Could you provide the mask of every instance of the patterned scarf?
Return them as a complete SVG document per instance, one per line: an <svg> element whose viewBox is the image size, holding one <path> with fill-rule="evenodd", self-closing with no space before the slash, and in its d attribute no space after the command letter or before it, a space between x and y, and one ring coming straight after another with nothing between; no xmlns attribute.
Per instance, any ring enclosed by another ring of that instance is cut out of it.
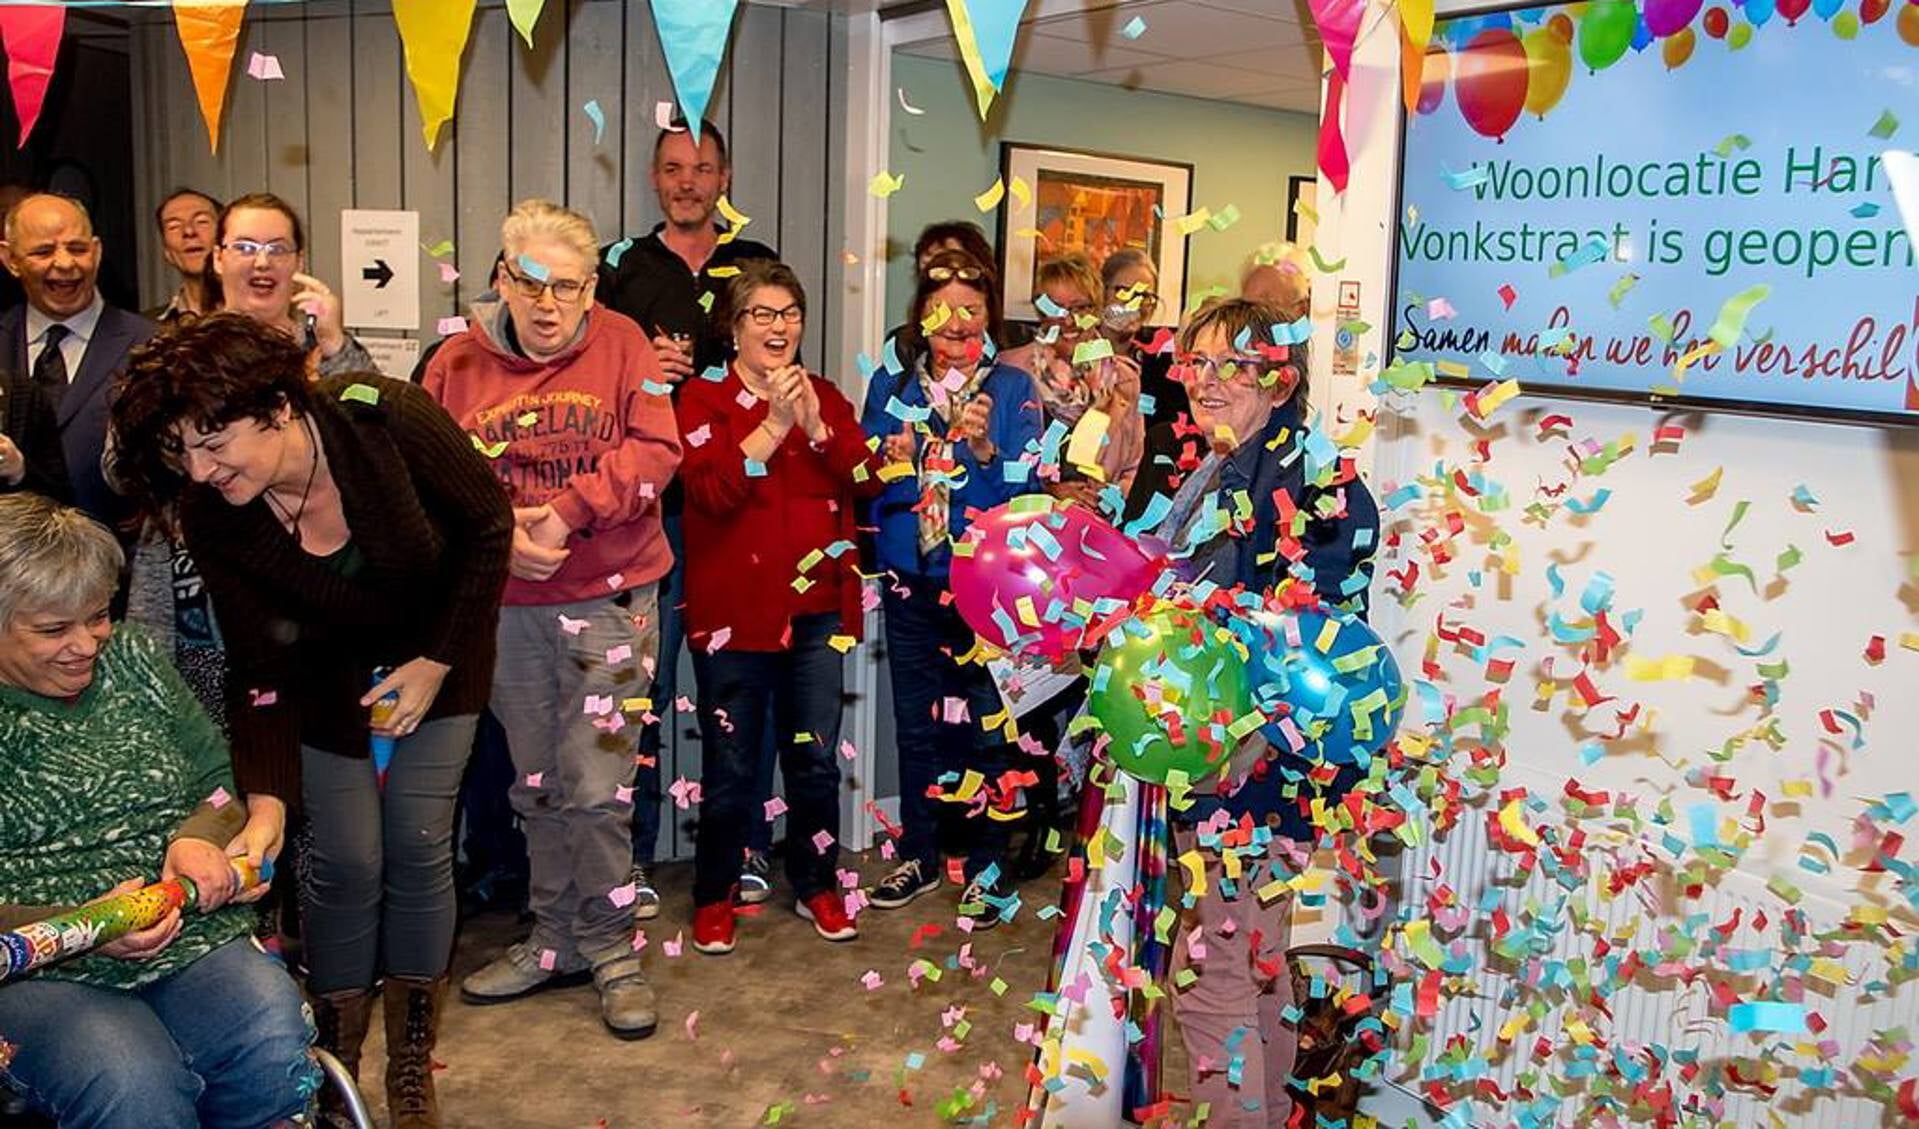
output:
<svg viewBox="0 0 1919 1129"><path fill-rule="evenodd" d="M919 507L918 546L922 557L930 554L946 541L950 533L950 495L953 476L959 472L953 441L949 437L953 423L980 389L991 367L984 360L954 388L953 369L944 381L936 381L930 374L930 355L917 362L917 379L932 411L932 426L919 448L917 471L922 493Z"/></svg>

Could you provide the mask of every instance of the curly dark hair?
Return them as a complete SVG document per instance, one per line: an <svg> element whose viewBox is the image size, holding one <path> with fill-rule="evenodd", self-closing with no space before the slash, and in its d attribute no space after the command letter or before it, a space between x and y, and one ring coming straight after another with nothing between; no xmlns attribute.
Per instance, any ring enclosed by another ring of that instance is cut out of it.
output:
<svg viewBox="0 0 1919 1129"><path fill-rule="evenodd" d="M313 402L305 350L283 333L242 314L225 312L181 322L157 335L132 353L128 368L115 387L111 413L114 441L110 456L110 474L150 515L166 516L186 482L181 464L183 445L177 428L184 422L203 432L215 431L246 418L268 426L282 410L290 407L295 418L309 413Z"/></svg>

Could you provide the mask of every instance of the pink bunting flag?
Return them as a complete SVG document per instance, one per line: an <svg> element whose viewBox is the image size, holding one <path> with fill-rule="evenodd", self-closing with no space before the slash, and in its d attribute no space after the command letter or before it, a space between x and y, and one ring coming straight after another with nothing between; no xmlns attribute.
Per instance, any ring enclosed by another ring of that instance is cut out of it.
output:
<svg viewBox="0 0 1919 1129"><path fill-rule="evenodd" d="M1318 139L1317 161L1319 169L1331 184L1336 193L1343 193L1348 181L1350 169L1349 157L1340 122L1345 84L1339 71L1335 69L1327 78L1327 86Z"/></svg>
<svg viewBox="0 0 1919 1129"><path fill-rule="evenodd" d="M7 54L9 84L20 127L17 146L22 148L37 123L52 76L64 28L65 8L62 4L0 7L0 42Z"/></svg>
<svg viewBox="0 0 1919 1129"><path fill-rule="evenodd" d="M1331 58L1336 72L1343 81L1350 81L1351 56L1365 9L1364 0L1309 0L1309 5L1326 51Z"/></svg>

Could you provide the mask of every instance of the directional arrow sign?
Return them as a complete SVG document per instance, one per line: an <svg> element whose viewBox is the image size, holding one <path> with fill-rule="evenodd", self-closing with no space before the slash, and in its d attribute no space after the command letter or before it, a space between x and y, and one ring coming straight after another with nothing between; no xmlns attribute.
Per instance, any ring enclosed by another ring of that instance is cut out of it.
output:
<svg viewBox="0 0 1919 1129"><path fill-rule="evenodd" d="M419 274L422 258L419 246L419 219L418 212L390 210L346 210L341 212L341 290L346 325L360 329L418 330L421 324Z"/></svg>

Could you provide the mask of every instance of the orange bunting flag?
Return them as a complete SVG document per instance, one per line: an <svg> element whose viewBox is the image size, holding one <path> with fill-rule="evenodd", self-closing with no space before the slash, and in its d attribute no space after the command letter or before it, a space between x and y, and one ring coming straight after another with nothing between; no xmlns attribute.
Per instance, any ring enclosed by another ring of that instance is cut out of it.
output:
<svg viewBox="0 0 1919 1129"><path fill-rule="evenodd" d="M435 148L440 129L454 115L463 53L469 36L476 0L393 0L393 15L404 48L407 72L421 112L423 135L428 150Z"/></svg>
<svg viewBox="0 0 1919 1129"><path fill-rule="evenodd" d="M232 60L236 51L247 0L174 0L173 13L178 37L187 59L212 152L217 153Z"/></svg>
<svg viewBox="0 0 1919 1129"><path fill-rule="evenodd" d="M22 148L37 122L53 72L63 32L65 12L64 4L0 7L0 41L7 55L9 84L20 127L17 146Z"/></svg>

